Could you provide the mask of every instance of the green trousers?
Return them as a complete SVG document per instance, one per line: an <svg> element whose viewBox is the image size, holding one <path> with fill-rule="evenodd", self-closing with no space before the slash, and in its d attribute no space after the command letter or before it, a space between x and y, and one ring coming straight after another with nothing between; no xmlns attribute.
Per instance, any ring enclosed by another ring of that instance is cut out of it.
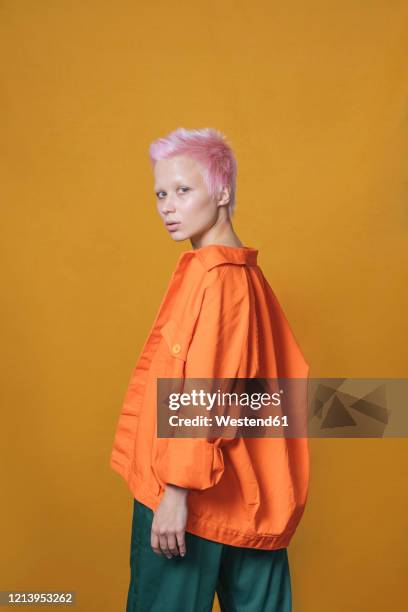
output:
<svg viewBox="0 0 408 612"><path fill-rule="evenodd" d="M132 524L130 563L131 573L126 612L211 612L216 591L222 612L290 612L292 608L291 584L287 548L267 550L232 546L216 542L185 532L186 553L183 559L180 555L170 558L158 555L151 549L151 528L154 514L152 510L135 499Z"/></svg>

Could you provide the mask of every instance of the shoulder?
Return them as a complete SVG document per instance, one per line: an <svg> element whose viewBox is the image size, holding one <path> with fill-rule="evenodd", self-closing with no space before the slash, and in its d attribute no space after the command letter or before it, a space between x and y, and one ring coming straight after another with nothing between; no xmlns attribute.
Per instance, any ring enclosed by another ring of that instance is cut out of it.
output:
<svg viewBox="0 0 408 612"><path fill-rule="evenodd" d="M230 264L223 264L215 267L206 273L206 279L202 305L210 304L214 304L218 310L228 311L235 306L245 306L249 301L250 291L245 266Z"/></svg>

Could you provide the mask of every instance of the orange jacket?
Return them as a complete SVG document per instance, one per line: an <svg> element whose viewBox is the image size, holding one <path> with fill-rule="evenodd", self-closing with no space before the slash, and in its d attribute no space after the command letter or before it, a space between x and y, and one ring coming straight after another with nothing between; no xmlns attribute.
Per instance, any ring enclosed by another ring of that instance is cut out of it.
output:
<svg viewBox="0 0 408 612"><path fill-rule="evenodd" d="M111 467L122 475L134 497L154 511L160 502L167 483L189 488L186 531L211 540L236 546L266 549L287 547L296 529L305 507L309 480L309 455L307 438L217 438L213 440L198 438L157 438L157 378L231 378L272 377L307 378L309 367L302 354L277 299L257 263L258 250L248 247L234 247L214 244L183 252L180 256L155 320L131 376L120 414L110 461Z"/></svg>

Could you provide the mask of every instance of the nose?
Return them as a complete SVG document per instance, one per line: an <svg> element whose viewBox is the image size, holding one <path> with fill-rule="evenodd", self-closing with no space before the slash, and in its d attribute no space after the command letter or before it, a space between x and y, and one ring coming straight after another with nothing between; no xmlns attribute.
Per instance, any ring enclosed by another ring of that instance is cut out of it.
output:
<svg viewBox="0 0 408 612"><path fill-rule="evenodd" d="M171 199L167 197L166 202L163 203L162 207L162 211L165 215L166 214L171 211L174 211L175 209L174 204L173 204Z"/></svg>

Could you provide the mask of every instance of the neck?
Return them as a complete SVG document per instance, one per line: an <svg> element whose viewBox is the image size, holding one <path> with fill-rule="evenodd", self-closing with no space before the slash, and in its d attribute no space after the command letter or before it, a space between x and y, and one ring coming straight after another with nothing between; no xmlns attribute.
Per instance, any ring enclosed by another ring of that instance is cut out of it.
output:
<svg viewBox="0 0 408 612"><path fill-rule="evenodd" d="M200 236L196 236L190 239L193 249L195 249L212 244L216 244L228 246L235 246L240 247L244 246L235 232L233 228L230 219L222 223L214 225Z"/></svg>

